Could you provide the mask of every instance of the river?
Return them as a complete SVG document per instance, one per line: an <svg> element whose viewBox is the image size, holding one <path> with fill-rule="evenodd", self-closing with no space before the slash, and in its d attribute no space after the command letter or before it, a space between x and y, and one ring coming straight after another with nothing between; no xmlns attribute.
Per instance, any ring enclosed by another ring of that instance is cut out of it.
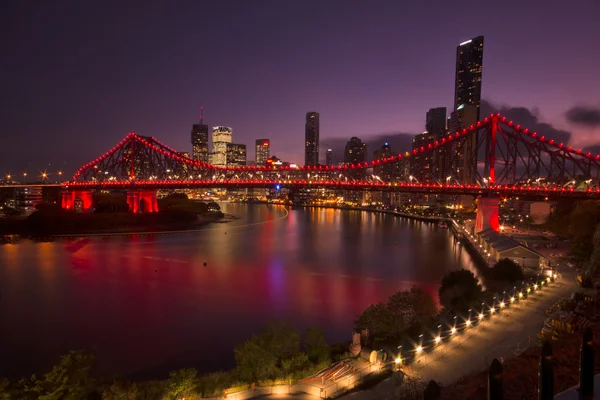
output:
<svg viewBox="0 0 600 400"><path fill-rule="evenodd" d="M272 205L222 204L223 211L239 218L228 223L212 223L200 231L177 234L120 236L37 243L28 241L0 246L0 377L18 377L45 370L55 363L60 355L71 349L87 349L96 355L95 374L140 377L166 377L169 370L190 366L205 372L234 366L233 347L260 330L271 319L285 319L301 330L311 327L323 328L330 343L350 340L355 318L370 304L385 300L396 291L418 285L436 298L440 278L450 269L465 268L476 271L470 256L448 231L431 224L378 213L317 208L288 208Z"/></svg>

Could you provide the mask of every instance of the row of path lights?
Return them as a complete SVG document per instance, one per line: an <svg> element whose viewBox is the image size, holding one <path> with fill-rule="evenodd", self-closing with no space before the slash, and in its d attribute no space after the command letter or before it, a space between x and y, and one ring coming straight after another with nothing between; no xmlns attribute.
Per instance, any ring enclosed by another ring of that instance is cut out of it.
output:
<svg viewBox="0 0 600 400"><path fill-rule="evenodd" d="M486 318L490 319L504 310L526 300L533 294L557 279L558 275L553 269L548 277L539 277L534 281L527 282L523 281L519 289L515 286L510 294L503 292L501 298L495 297L494 298L492 307L482 302L480 312L473 312L473 309L469 309L467 318L464 321L463 332L471 331L475 325L483 327ZM458 336L460 329L457 321L459 316L454 316L452 326L448 332L448 336L444 337L442 324L437 325L437 334L432 338L431 345L431 349L440 349L445 339L450 340ZM414 361L425 352L426 344L424 341L424 334L420 334L412 350ZM398 346L398 354L393 361L396 366L400 367L407 364L403 355L403 346Z"/></svg>

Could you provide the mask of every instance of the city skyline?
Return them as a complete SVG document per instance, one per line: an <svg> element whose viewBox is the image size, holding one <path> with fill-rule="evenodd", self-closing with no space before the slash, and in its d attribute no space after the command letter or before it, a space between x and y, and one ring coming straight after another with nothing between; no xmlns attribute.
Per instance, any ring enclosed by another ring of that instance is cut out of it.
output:
<svg viewBox="0 0 600 400"><path fill-rule="evenodd" d="M140 22L116 18L110 4L98 8L74 3L72 13L62 15L51 5L12 4L4 16L10 34L2 40L8 45L4 76L8 76L2 110L3 129L0 172L16 174L37 169L64 170L67 175L131 131L162 139L180 151L191 151L189 132L200 104L206 106L208 126L228 125L236 129L236 142L251 146L258 137L271 138L271 152L285 160L303 165L303 117L309 109L320 112L320 148L333 147L323 142L357 136L366 141L385 134L402 132L412 135L423 131L423 114L433 106L452 109L456 45L477 35L486 36L486 55L482 101L514 107L516 111L550 125L555 130L573 134L569 144L583 147L592 143L599 130L600 84L594 75L599 56L590 50L599 32L592 20L598 5L590 1L566 14L562 8L504 4L477 11L465 6L458 19L449 4L433 10L432 19L442 21L436 29L420 33L419 40L408 40L408 33L415 30L426 9L404 10L398 5L383 5L366 9L349 3L333 26L322 24L341 11L336 5L320 5L314 24L296 17L301 7L267 2L269 11L258 11L242 3L233 9L216 5L203 8L207 26L197 33L191 23L182 31L166 29L147 33L144 27L161 16L161 6L140 10ZM236 48L239 36L210 34L209 26L220 22L231 17L237 31L253 21L246 40ZM279 24L291 24L298 28L281 38L273 39L268 28L256 28L257 22L275 17ZM198 43L205 57L232 55L232 63L215 69L210 64L200 67L194 61ZM359 32L351 29L362 13L383 23ZM195 15L193 3L175 9L166 24ZM318 67L296 60L306 52L311 42L319 59ZM64 32L42 35L43 29L50 21L64 25ZM27 16L35 27L31 32L9 22ZM345 62L359 48L364 61L360 67ZM522 27L516 32L506 31L505 18ZM78 13L91 15L87 28L81 28ZM564 24L546 30L558 15ZM406 24L389 24L384 21L400 17ZM264 42L255 53L242 50ZM33 61L32 56L46 56L43 64ZM102 38L102 46L86 46ZM576 73L565 74L567 63ZM512 7L518 9L509 16L504 13ZM112 31L91 28L113 26ZM138 60L144 60L144 70L139 69ZM274 55L281 62L268 63ZM145 45L153 42L152 53ZM251 81L246 78L248 73L255 75ZM393 146L399 151L409 148ZM321 151L319 162L325 161Z"/></svg>

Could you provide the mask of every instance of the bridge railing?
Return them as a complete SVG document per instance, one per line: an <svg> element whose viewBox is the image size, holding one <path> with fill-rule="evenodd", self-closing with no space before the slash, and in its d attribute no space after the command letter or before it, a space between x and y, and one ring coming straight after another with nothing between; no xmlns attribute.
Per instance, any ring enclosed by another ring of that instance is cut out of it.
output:
<svg viewBox="0 0 600 400"><path fill-rule="evenodd" d="M570 389L561 393L559 398L562 400L579 399L583 400L594 399L600 392L599 390L595 389L594 380L594 362L593 333L589 327L583 334L583 338L580 353L579 385L577 389ZM554 387L554 370L552 346L550 342L547 341L542 344L538 373L538 386L536 396L537 400L551 400L555 399ZM492 362L488 371L488 400L504 400L505 394L503 380L503 366L496 358ZM435 381L431 380L427 385L422 396L424 400L438 400L442 398L442 389Z"/></svg>

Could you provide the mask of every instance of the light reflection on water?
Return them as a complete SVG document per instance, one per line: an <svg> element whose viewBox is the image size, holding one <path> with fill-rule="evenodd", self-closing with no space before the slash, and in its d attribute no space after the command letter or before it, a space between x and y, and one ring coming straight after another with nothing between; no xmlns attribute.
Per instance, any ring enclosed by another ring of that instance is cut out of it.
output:
<svg viewBox="0 0 600 400"><path fill-rule="evenodd" d="M146 376L165 376L169 370L189 366L205 371L233 366L233 346L259 331L271 318L284 318L300 329L322 327L331 342L349 341L355 317L367 306L385 299L396 291L418 285L436 297L440 278L449 270L462 267L477 272L465 250L455 242L450 233L431 224L372 213L326 209L291 209L288 214L281 206L224 204L224 211L241 217L227 224L212 224L200 232L166 235L141 235L43 243L26 242L0 246L0 326L5 330L0 345L0 375L21 376L46 368L62 353L75 348L85 348L96 353L99 374L122 374L139 373Z"/></svg>

